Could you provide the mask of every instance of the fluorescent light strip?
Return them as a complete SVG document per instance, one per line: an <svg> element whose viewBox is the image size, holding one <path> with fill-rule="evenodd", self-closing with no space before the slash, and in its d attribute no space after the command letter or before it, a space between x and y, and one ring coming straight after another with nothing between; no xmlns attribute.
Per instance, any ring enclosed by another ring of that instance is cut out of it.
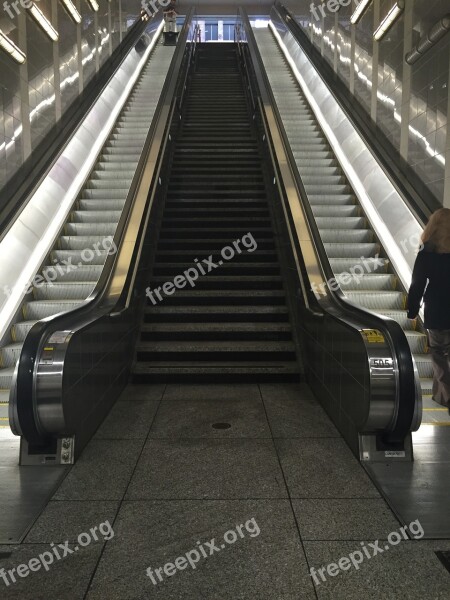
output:
<svg viewBox="0 0 450 600"><path fill-rule="evenodd" d="M392 235L387 226L378 213L367 193L364 185L339 143L333 130L327 122L322 111L307 85L288 49L272 21L269 25L292 70L299 84L336 156L339 162L353 187L360 202L376 232L383 242L402 282L405 287L410 287L412 271L397 242Z"/></svg>
<svg viewBox="0 0 450 600"><path fill-rule="evenodd" d="M32 4L28 10L33 17L37 23L50 39L54 42L58 41L59 36L58 33L36 4L32 3Z"/></svg>
<svg viewBox="0 0 450 600"><path fill-rule="evenodd" d="M62 2L67 11L69 15L76 24L80 24L82 19L80 14L76 7L72 1L73 0L62 0Z"/></svg>
<svg viewBox="0 0 450 600"><path fill-rule="evenodd" d="M99 5L96 0L87 0L88 2L88 3L93 11L96 12L99 10Z"/></svg>
<svg viewBox="0 0 450 600"><path fill-rule="evenodd" d="M372 0L361 0L359 4L351 16L350 20L353 25L357 24L369 6L371 4Z"/></svg>
<svg viewBox="0 0 450 600"><path fill-rule="evenodd" d="M384 36L388 32L399 17L403 13L405 6L404 0L398 0L380 24L374 33L373 36L376 41L380 41Z"/></svg>
<svg viewBox="0 0 450 600"><path fill-rule="evenodd" d="M164 22L161 22L135 71L128 81L122 93L102 130L102 134L95 141L82 167L75 177L62 199L58 212L53 217L51 223L43 236L32 250L26 269L21 273L13 287L13 292L1 310L2 322L0 326L0 339L4 336L14 315L23 299L23 290L27 288L28 282L32 280L42 263L43 258L55 242L58 234L67 217L69 211L92 169L94 164L117 120L150 55L158 40L164 27ZM34 201L46 193L41 186L30 200ZM76 145L73 136L66 150L72 151ZM5 247L4 251L6 256L11 248ZM2 241L3 245L8 236ZM84 120L80 127L83 127Z"/></svg>
<svg viewBox="0 0 450 600"><path fill-rule="evenodd" d="M26 56L0 29L0 47L11 56L14 60L20 64L24 64L26 60Z"/></svg>

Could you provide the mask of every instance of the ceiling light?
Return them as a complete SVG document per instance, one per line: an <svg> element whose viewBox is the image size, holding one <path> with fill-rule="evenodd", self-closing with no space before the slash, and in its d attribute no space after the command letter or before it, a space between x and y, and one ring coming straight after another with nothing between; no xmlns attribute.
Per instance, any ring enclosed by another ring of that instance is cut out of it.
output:
<svg viewBox="0 0 450 600"><path fill-rule="evenodd" d="M398 0L380 24L374 33L373 36L376 41L380 41L384 36L388 32L395 22L403 12L405 7L405 3L404 0Z"/></svg>
<svg viewBox="0 0 450 600"><path fill-rule="evenodd" d="M0 47L9 54L14 60L20 64L25 63L26 59L26 55L10 40L0 29Z"/></svg>
<svg viewBox="0 0 450 600"><path fill-rule="evenodd" d="M96 0L87 0L88 2L88 3L93 11L96 12L99 10L99 5Z"/></svg>
<svg viewBox="0 0 450 600"><path fill-rule="evenodd" d="M28 10L37 23L51 40L55 42L57 41L59 37L58 33L36 4L32 3Z"/></svg>
<svg viewBox="0 0 450 600"><path fill-rule="evenodd" d="M359 4L351 16L350 20L353 25L357 24L369 6L371 4L372 0L361 0Z"/></svg>
<svg viewBox="0 0 450 600"><path fill-rule="evenodd" d="M76 7L72 1L73 0L62 0L62 2L67 11L69 15L76 24L80 24L82 19L80 14Z"/></svg>

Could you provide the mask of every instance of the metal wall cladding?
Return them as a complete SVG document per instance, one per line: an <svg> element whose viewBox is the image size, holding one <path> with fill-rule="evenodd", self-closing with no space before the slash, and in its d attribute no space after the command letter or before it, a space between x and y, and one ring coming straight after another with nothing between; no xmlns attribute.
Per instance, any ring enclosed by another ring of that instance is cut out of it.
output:
<svg viewBox="0 0 450 600"><path fill-rule="evenodd" d="M405 55L436 22L449 12L448 0L408 0L403 14L379 43L374 42L373 33L378 24L387 14L394 4L394 0L373 0L357 25L351 26L350 19L356 3L345 1L336 13L328 9L327 2L323 3L325 16L322 16L318 0L313 1L314 11L309 0L286 0L285 4L294 13L301 26L358 101L376 122L389 141L420 177L429 191L444 205L450 206L450 167L445 168L445 154L449 136L447 124L449 106L450 64L450 34L446 35L424 56L411 67L404 60Z"/></svg>
<svg viewBox="0 0 450 600"><path fill-rule="evenodd" d="M0 192L17 172L31 153L39 153L39 147L44 138L108 58L138 18L140 4L130 0L98 0L99 10L95 13L86 0L73 0L82 18L81 24L76 25L64 7L62 0L36 0L36 4L60 35L57 43L53 43L37 24L28 11L18 5L19 14L11 7L8 14L4 4L0 10L0 29L28 56L25 65L19 65L4 52L0 52Z"/></svg>

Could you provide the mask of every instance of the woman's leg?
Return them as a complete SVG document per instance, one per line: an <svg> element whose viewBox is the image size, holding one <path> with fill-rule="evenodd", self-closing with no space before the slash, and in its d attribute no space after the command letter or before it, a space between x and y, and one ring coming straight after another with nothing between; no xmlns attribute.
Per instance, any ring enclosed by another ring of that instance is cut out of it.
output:
<svg viewBox="0 0 450 600"><path fill-rule="evenodd" d="M429 330L428 333L430 352L433 362L434 374L433 393L433 397L435 401L450 408L450 358L449 354L450 350L450 330Z"/></svg>

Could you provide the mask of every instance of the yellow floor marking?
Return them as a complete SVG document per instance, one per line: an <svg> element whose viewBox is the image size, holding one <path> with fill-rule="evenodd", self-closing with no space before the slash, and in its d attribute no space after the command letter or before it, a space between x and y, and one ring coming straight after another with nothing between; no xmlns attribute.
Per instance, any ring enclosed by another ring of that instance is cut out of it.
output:
<svg viewBox="0 0 450 600"><path fill-rule="evenodd" d="M423 408L423 411L447 411L448 409L444 407L442 408Z"/></svg>

